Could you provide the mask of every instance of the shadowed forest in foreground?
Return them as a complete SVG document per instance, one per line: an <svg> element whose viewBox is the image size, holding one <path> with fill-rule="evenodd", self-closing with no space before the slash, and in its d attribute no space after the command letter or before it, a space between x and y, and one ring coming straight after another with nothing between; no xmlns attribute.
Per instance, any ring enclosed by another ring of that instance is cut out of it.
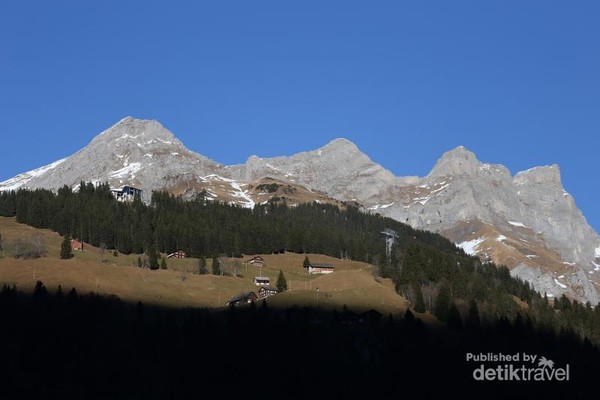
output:
<svg viewBox="0 0 600 400"><path fill-rule="evenodd" d="M512 322L505 318L492 322L449 320L448 327L436 329L424 325L410 314L383 317L375 313L360 318L347 309L330 312L307 308L273 309L265 302L218 312L199 309L163 309L125 303L115 297L92 294L80 295L75 290L50 292L39 282L31 297L5 285L0 294L0 341L2 398L88 398L143 399L197 398L210 394L219 394L228 398L239 395L255 398L357 398L365 395L392 398L406 397L413 388L424 398L457 395L461 397L513 398L530 393L548 398L567 396L578 398L588 393L600 368L599 350L589 342L567 333L536 330L529 321L519 316ZM518 352L543 356L553 361L557 368L570 364L570 382L476 382L472 371L482 363L466 362L466 353L493 353L514 354Z"/></svg>

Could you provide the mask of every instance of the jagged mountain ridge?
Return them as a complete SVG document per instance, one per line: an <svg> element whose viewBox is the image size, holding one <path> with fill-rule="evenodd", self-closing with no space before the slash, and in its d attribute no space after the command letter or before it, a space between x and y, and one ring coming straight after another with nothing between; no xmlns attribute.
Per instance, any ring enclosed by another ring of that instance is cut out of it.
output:
<svg viewBox="0 0 600 400"><path fill-rule="evenodd" d="M512 175L505 166L480 162L473 153L461 146L444 154L426 177L396 177L371 161L347 140L336 140L320 150L264 160L252 156L245 165L236 168L254 178L267 173L280 179L291 179L310 188L323 191L334 198L355 200L370 210L409 224L413 227L441 233L473 253L510 267L514 274L528 280L539 291L548 293L550 297L565 294L580 300L598 303L597 291L600 263L598 258L600 239L577 208L571 195L563 190L558 165L538 167ZM324 174L313 173L321 169L332 173ZM327 154L325 168L322 154Z"/></svg>
<svg viewBox="0 0 600 400"><path fill-rule="evenodd" d="M228 167L211 160L200 154L188 150L173 134L158 122L153 120L141 120L130 117L126 117L98 135L85 147L71 156L48 165L19 175L0 184L0 190L12 190L20 187L57 189L65 184L76 189L81 181L96 183L107 182L113 187L117 188L127 185L143 188L148 193L154 190L167 190L186 199L193 199L201 193L209 200L227 201L251 208L256 204L264 203L274 197L293 205L303 202L319 201L325 203L342 204L319 191L313 191L292 183L260 178L243 181L230 179L232 174ZM267 192L260 188L268 188Z"/></svg>
<svg viewBox="0 0 600 400"><path fill-rule="evenodd" d="M577 299L598 303L596 287L600 282L600 240L576 206L572 198L561 186L559 166L538 167L512 176L505 166L481 163L467 148L459 147L444 154L426 177L399 177L372 161L351 142L345 139L336 139L319 149L286 157L262 158L251 156L243 165L225 166L189 150L157 121L139 120L128 116L93 139L89 145L71 156L41 168L17 176L0 184L0 190L8 190L20 187L56 189L64 185L76 187L80 181L107 182L114 187L126 185L138 186L147 191L165 189L191 199L203 191L209 198L233 202L248 207L277 195L279 188L288 185L297 194L288 198L291 203L318 200L356 201L367 209L409 224L414 227L441 233L471 252L509 266L514 274L530 281L537 290L555 297L565 293ZM272 192L255 189L271 183L264 178L276 179L278 187Z"/></svg>

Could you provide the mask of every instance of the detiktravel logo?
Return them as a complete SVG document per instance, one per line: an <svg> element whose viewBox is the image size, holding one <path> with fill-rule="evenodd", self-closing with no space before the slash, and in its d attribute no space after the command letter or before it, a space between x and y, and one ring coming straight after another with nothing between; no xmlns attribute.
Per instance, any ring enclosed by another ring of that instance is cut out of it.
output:
<svg viewBox="0 0 600 400"><path fill-rule="evenodd" d="M533 354L521 353L510 354L496 353L466 353L466 362L475 364L472 374L474 380L479 381L570 381L570 365L568 364L562 367L556 366L554 361L543 356Z"/></svg>

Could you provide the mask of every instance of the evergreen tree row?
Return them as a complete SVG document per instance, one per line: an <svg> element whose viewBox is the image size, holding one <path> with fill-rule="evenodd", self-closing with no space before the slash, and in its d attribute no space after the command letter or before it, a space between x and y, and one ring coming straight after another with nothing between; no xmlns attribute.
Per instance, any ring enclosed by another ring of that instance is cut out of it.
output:
<svg viewBox="0 0 600 400"><path fill-rule="evenodd" d="M115 249L124 254L143 254L150 248L165 253L181 250L194 257L209 256L220 254L237 257L243 254L271 253L285 251L301 253L318 253L379 264L385 259L385 245L381 231L387 227L398 231L400 247L415 241L453 253L462 253L449 241L440 236L424 231L418 231L391 219L364 213L349 205L344 211L333 205L316 204L303 204L293 208L273 202L257 206L252 210L219 202L201 200L186 202L165 192L155 192L149 205L144 205L138 197L131 203L117 202L111 194L109 186L105 184L96 186L82 182L78 190L74 191L65 186L55 193L42 189L0 193L0 216L16 216L17 221L39 228L48 228L57 232L109 250Z"/></svg>

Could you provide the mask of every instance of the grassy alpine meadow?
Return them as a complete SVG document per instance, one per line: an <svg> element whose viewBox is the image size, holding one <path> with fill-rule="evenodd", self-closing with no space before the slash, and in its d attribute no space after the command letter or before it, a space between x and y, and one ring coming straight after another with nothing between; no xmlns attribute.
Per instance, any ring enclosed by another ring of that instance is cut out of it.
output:
<svg viewBox="0 0 600 400"><path fill-rule="evenodd" d="M15 222L14 218L0 217L0 232L3 242L4 257L0 259L0 284L16 285L18 289L27 292L33 291L37 281L42 281L51 293L56 291L59 285L66 294L74 286L81 295L90 292L117 296L125 301L173 307L196 307L225 308L227 300L243 292L253 291L258 292L259 287L253 284L254 276L270 277L271 286L275 288L280 269L284 274L289 289L285 292L268 298L268 305L283 308L294 306L316 306L329 310L347 307L358 312L375 309L386 315L390 313L398 315L406 309L406 300L395 292L392 281L388 279L374 279L371 265L361 262L339 259L319 254L297 254L293 253L246 255L242 258L218 257L228 275L216 276L212 274L212 257L206 260L209 274L197 275L199 259L195 258L166 258L167 269L152 270L137 267L139 255L114 254L113 250L97 248L84 243L84 251L74 251L72 259L64 260L59 257L62 238L56 233L46 229L37 229ZM46 255L39 258L14 259L11 255L15 241L26 242L32 240L41 241ZM333 265L336 271L331 274L311 274L302 266L306 256L312 263L324 263ZM265 267L250 266L246 261L257 256L263 257Z"/></svg>

